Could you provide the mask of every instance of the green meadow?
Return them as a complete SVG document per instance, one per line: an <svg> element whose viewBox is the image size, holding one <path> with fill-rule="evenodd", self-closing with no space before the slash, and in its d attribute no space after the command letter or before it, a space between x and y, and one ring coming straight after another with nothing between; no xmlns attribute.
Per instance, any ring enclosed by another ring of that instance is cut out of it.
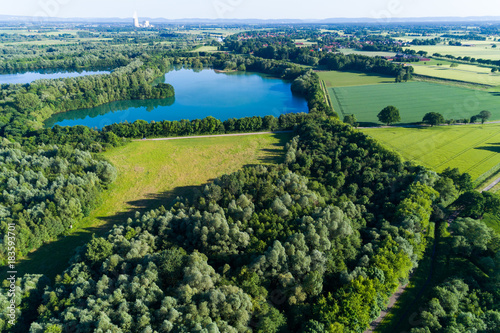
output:
<svg viewBox="0 0 500 333"><path fill-rule="evenodd" d="M156 208L162 205L166 207L170 206L177 196L189 197L204 184L224 174L235 172L246 165L257 164L269 164L281 161L285 144L291 138L291 134L273 134L159 141L137 141L105 152L104 156L118 168L118 177L108 190L103 193L101 205L86 218L73 228L71 234L43 246L18 262L17 269L21 274L36 272L53 278L67 267L67 262L73 255L76 246L86 244L91 238L93 234L102 235L115 224L125 220L136 211L142 211Z"/></svg>
<svg viewBox="0 0 500 333"><path fill-rule="evenodd" d="M325 82L327 88L338 87L368 85L386 83L394 83L395 79L392 77L387 76L383 76L376 74L370 74L358 72L351 72L329 71L318 71L317 73L321 79Z"/></svg>
<svg viewBox="0 0 500 333"><path fill-rule="evenodd" d="M468 125L446 126L414 128L370 128L362 129L363 132L376 139L386 146L400 153L406 160L413 161L439 172L448 167L453 168L457 167L460 171L469 173L474 180L500 163L500 124L486 124L484 125Z"/></svg>

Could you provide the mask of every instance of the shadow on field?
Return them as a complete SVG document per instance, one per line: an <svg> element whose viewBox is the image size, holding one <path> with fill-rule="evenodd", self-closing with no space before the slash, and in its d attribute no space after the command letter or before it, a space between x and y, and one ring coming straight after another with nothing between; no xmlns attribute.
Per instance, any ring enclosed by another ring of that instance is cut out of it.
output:
<svg viewBox="0 0 500 333"><path fill-rule="evenodd" d="M490 151L496 153L500 153L500 143L489 143L489 145L487 146L476 147L475 149Z"/></svg>
<svg viewBox="0 0 500 333"><path fill-rule="evenodd" d="M136 212L143 214L145 212L163 207L168 210L174 205L178 197L181 197L191 202L200 195L205 185L210 184L213 180L212 178L209 182L201 185L193 186L183 186L174 188L173 190L148 194L146 198L127 202L132 208L126 211L111 216L103 217L99 217L100 220L106 221L106 224L102 226L105 232L110 230L113 225L123 224L129 218L133 218Z"/></svg>
<svg viewBox="0 0 500 333"><path fill-rule="evenodd" d="M285 156L285 147L288 142L294 137L294 133L280 133L272 135L279 140L278 142L273 144L273 148L265 148L260 150L265 153L264 156L258 158L260 164L279 164L284 162ZM252 166L259 164L249 164L244 167Z"/></svg>

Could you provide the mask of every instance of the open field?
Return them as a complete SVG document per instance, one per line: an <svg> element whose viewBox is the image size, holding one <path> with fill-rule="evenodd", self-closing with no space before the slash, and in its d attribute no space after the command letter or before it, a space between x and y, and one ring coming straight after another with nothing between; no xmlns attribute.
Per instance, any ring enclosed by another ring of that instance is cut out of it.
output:
<svg viewBox="0 0 500 333"><path fill-rule="evenodd" d="M437 112L442 114L445 119L456 119L469 118L483 110L489 110L492 114L491 120L500 120L500 94L496 92L487 92L426 82L408 82L399 83L346 87L337 87L328 89L334 108L339 115L354 114L359 122L378 123L377 114L386 106L393 105L399 109L402 123L420 122L425 114L429 112Z"/></svg>
<svg viewBox="0 0 500 333"><path fill-rule="evenodd" d="M363 132L376 139L386 146L393 149L399 153L407 160L413 161L439 172L448 167L452 168L457 167L460 171L469 173L475 179L500 163L500 124L486 124L484 125L468 125L415 128L384 128L362 129Z"/></svg>
<svg viewBox="0 0 500 333"><path fill-rule="evenodd" d="M304 45L296 45L299 47L303 47L310 46L316 44L315 42L311 42L306 39L294 39L293 42L296 43L301 43Z"/></svg>
<svg viewBox="0 0 500 333"><path fill-rule="evenodd" d="M217 52L218 50L216 46L201 46L192 51L190 52Z"/></svg>
<svg viewBox="0 0 500 333"><path fill-rule="evenodd" d="M458 67L450 67L450 65L440 61L432 60L443 64L442 66L432 65L428 63L426 65L418 63L411 64L415 70L415 74L430 76L447 79L463 81L496 86L500 85L500 74L496 73L492 74L490 68L464 64L459 64Z"/></svg>
<svg viewBox="0 0 500 333"><path fill-rule="evenodd" d="M462 41L462 44L472 44L476 45L472 47L460 46L453 46L441 44L437 45L412 45L408 47L404 47L417 51L422 50L428 52L428 55L432 56L432 54L437 53L444 55L463 56L461 57L467 56L475 58L489 59L494 60L500 60L500 43L490 41L486 42L476 41ZM492 44L497 44L496 48L491 47Z"/></svg>
<svg viewBox="0 0 500 333"><path fill-rule="evenodd" d="M340 52L346 55L353 54L357 54L374 57L377 56L383 56L383 57L387 56L392 57L396 55L396 52L385 52L365 51L361 51L353 49L340 49Z"/></svg>
<svg viewBox="0 0 500 333"><path fill-rule="evenodd" d="M281 160L282 148L291 137L290 133L248 136L226 137L164 141L147 141L133 142L103 154L118 168L119 174L117 179L103 195L102 204L76 227L72 229L72 233L68 236L46 245L19 262L17 268L20 274L29 273L45 274L52 279L67 267L67 262L74 253L75 248L88 242L93 234L102 235L114 224L121 223L135 211L155 208L161 205L168 207L177 196L182 195L188 197L193 190L219 176L239 170L245 165L264 163L274 163Z"/></svg>
<svg viewBox="0 0 500 333"><path fill-rule="evenodd" d="M376 84L385 83L394 83L394 77L383 76L375 74L369 74L357 72L324 71L318 71L317 73L322 81L323 80L328 88L334 87L353 86Z"/></svg>

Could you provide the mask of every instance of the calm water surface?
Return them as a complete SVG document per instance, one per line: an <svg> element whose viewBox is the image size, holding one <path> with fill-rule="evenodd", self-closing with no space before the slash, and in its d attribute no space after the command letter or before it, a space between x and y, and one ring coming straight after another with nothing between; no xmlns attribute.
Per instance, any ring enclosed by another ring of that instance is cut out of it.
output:
<svg viewBox="0 0 500 333"><path fill-rule="evenodd" d="M36 80L41 79L51 79L66 78L84 76L88 75L103 74L109 74L109 71L79 71L81 72L73 71L41 71L26 72L22 73L10 74L0 74L0 84L23 84L30 83Z"/></svg>
<svg viewBox="0 0 500 333"><path fill-rule="evenodd" d="M164 82L174 85L176 97L162 100L135 100L112 102L95 108L78 110L55 115L46 121L46 126L51 127L55 125L66 126L82 125L100 128L113 123L130 122L141 119L149 122L166 120L199 119L212 116L223 121L230 118L273 115L277 117L281 114L295 112L307 112L307 103L304 98L293 96L290 89L291 83L264 75L253 73L218 73L210 69L196 71L189 69L180 69L167 72Z"/></svg>

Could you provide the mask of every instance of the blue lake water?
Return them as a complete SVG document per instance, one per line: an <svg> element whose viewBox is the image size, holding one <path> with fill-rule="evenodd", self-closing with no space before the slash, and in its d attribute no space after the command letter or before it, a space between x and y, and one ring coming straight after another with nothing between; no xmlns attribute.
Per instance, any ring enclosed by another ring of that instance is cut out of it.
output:
<svg viewBox="0 0 500 333"><path fill-rule="evenodd" d="M234 73L218 73L210 69L196 71L189 69L178 69L169 72L165 75L164 82L172 84L175 90L175 97L161 100L133 100L113 102L97 107L56 114L46 121L45 126L50 127L55 125L66 126L82 125L100 128L113 123L118 123L126 121L133 122L140 119L148 121L177 120L185 119L192 120L212 116L223 121L230 118L235 118L272 115L277 117L281 114L296 112L308 112L307 103L304 98L291 95L291 83L262 74L238 72Z"/></svg>
<svg viewBox="0 0 500 333"><path fill-rule="evenodd" d="M0 84L25 84L30 83L36 80L43 79L50 79L67 78L83 76L87 75L106 74L111 73L108 71L59 71L41 70L39 71L29 72L10 74L0 74Z"/></svg>

